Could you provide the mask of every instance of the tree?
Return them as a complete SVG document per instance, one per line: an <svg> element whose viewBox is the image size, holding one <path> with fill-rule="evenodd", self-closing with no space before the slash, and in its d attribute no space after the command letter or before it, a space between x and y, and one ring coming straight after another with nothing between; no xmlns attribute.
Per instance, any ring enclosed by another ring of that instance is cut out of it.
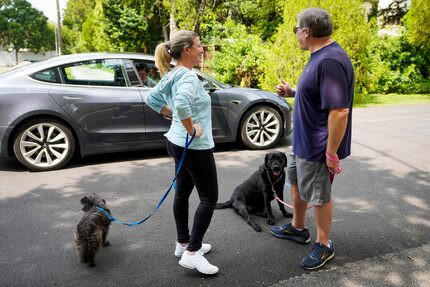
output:
<svg viewBox="0 0 430 287"><path fill-rule="evenodd" d="M161 1L145 0L104 0L104 9L106 25L106 32L113 48L119 51L142 52L149 53L154 50L156 45L163 40L163 27L167 21L168 15L163 8Z"/></svg>
<svg viewBox="0 0 430 287"><path fill-rule="evenodd" d="M429 27L430 11L430 2L427 0L412 0L412 2L409 10L405 17L405 22L407 30L407 35L410 42L419 47L430 49L430 31Z"/></svg>
<svg viewBox="0 0 430 287"><path fill-rule="evenodd" d="M200 35L200 29L204 16L213 13L213 10L217 4L217 1L211 0L163 0L163 6L168 12L170 16L170 33L174 32L173 30L179 27L184 30L190 30L194 31Z"/></svg>
<svg viewBox="0 0 430 287"><path fill-rule="evenodd" d="M166 10L170 13L171 17L180 29L192 30L200 34L201 38L211 41L218 32L214 27L220 27L219 24L224 24L227 19L231 19L238 23L242 24L247 29L247 33L251 33L259 36L264 40L269 38L275 33L277 26L282 22L282 6L279 1L275 0L164 0L163 4Z"/></svg>
<svg viewBox="0 0 430 287"><path fill-rule="evenodd" d="M32 7L30 3L24 0L6 0L1 2L0 11L0 43L4 46L9 47L15 51L16 57L16 63L18 63L18 52L22 49L28 49L33 52L39 52L51 49L55 40L54 31L48 27L47 17L40 11Z"/></svg>
<svg viewBox="0 0 430 287"><path fill-rule="evenodd" d="M225 2L223 5L225 14L226 11L228 18L235 20L237 23L241 23L247 27L249 33L259 35L264 41L270 38L275 33L278 26L282 23L283 1L271 0L231 0Z"/></svg>
<svg viewBox="0 0 430 287"><path fill-rule="evenodd" d="M82 26L82 37L83 43L85 50L90 51L110 51L112 50L109 38L106 32L106 22L103 7L103 0L96 0L94 8L90 11L87 17Z"/></svg>
<svg viewBox="0 0 430 287"><path fill-rule="evenodd" d="M247 28L242 24L237 23L229 18L224 25L217 41L219 44L219 51L213 51L213 58L210 64L210 68L215 72L215 76L220 80L232 84L250 87L255 87L259 85L260 78L264 73L264 69L262 63L265 58L265 45L259 36L248 33Z"/></svg>
<svg viewBox="0 0 430 287"><path fill-rule="evenodd" d="M63 22L63 35L64 47L63 52L64 54L71 53L84 52L89 51L83 38L83 28L84 24L96 5L96 1L92 0L68 0L64 15Z"/></svg>
<svg viewBox="0 0 430 287"><path fill-rule="evenodd" d="M337 41L346 51L351 58L355 70L356 86L356 94L361 95L366 93L367 72L366 48L369 41L370 33L370 26L366 21L366 17L361 9L361 0L342 1L330 0L319 0L297 1L285 0L284 5L284 13L283 22L279 27L274 39L273 45L268 54L264 67L266 72L261 87L272 91L282 78L294 85L297 81L310 55L300 50L296 37L291 29L297 24L297 16L300 11L309 7L320 7L327 10L331 16L333 21L333 39Z"/></svg>

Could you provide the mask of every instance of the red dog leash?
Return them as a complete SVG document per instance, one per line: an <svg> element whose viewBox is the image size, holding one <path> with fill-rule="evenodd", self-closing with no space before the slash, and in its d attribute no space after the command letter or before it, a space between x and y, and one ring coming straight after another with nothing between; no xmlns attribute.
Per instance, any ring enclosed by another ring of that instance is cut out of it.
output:
<svg viewBox="0 0 430 287"><path fill-rule="evenodd" d="M330 173L330 182L333 183L334 177L335 175L341 173L343 169L341 165L340 164L339 158L338 158L337 154L334 156L332 156L327 153L326 152L326 156L327 160L334 162L337 164L337 168L336 169L328 168Z"/></svg>

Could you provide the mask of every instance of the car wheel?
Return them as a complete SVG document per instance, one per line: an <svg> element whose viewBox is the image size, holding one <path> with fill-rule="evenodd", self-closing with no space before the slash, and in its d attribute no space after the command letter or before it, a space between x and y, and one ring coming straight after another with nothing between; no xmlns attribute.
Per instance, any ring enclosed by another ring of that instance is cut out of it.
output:
<svg viewBox="0 0 430 287"><path fill-rule="evenodd" d="M241 126L241 140L249 149L268 149L275 145L281 136L282 130L282 119L279 113L273 108L266 106L260 106L249 110L243 119Z"/></svg>
<svg viewBox="0 0 430 287"><path fill-rule="evenodd" d="M58 169L64 166L70 160L73 155L75 147L75 140L70 130L63 124L57 120L49 119L32 120L24 124L19 130L15 138L13 147L16 158L26 167L34 171L45 171Z"/></svg>

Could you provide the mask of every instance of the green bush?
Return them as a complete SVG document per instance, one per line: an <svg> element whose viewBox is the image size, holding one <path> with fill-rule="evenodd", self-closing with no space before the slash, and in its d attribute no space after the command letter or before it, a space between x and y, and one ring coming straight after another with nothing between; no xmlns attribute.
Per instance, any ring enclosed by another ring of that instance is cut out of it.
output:
<svg viewBox="0 0 430 287"><path fill-rule="evenodd" d="M333 23L333 39L339 43L346 51L350 57L354 67L356 80L355 91L356 92L355 101L365 101L365 96L367 93L368 78L367 69L368 62L366 58L366 47L369 41L371 31L371 27L366 18L361 8L362 1L358 0L345 1L327 0L310 0L306 1L285 1L284 10L284 22L280 26L264 63L264 69L266 72L262 81L262 88L273 90L278 83L280 79L284 79L292 85L296 84L303 69L309 58L309 53L300 50L296 37L291 29L297 24L297 15L304 9L311 7L320 7L327 10L332 17Z"/></svg>
<svg viewBox="0 0 430 287"><path fill-rule="evenodd" d="M375 36L368 47L367 53L369 64L369 92L374 93L429 93L430 82L428 77L429 71L429 64L430 54L424 49L420 49L408 42L407 38L403 35L398 37L386 36L379 37Z"/></svg>
<svg viewBox="0 0 430 287"><path fill-rule="evenodd" d="M210 69L212 69L216 78L227 83L248 87L256 87L260 86L259 80L264 72L262 63L265 55L265 45L259 36L249 34L245 26L241 24L236 23L232 20L228 20L225 24L220 27L216 42L219 43L219 50L212 51L212 59L208 64Z"/></svg>

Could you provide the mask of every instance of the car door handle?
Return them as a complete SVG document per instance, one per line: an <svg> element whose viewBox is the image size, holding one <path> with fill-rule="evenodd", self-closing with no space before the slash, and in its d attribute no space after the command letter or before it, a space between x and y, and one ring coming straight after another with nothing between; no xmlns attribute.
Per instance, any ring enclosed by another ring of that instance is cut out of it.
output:
<svg viewBox="0 0 430 287"><path fill-rule="evenodd" d="M230 100L229 102L236 105L240 105L241 101L239 100Z"/></svg>
<svg viewBox="0 0 430 287"><path fill-rule="evenodd" d="M68 100L82 100L82 97L78 96L63 96L63 99Z"/></svg>

